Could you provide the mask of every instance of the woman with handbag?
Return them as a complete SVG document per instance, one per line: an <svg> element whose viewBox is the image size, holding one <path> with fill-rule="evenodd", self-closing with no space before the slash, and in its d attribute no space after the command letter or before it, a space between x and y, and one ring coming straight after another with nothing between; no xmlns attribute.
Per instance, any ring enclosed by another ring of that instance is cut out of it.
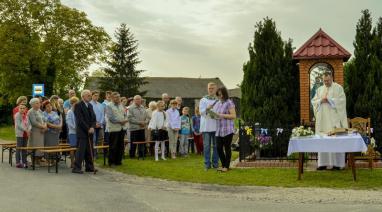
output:
<svg viewBox="0 0 382 212"><path fill-rule="evenodd" d="M161 146L161 156L162 160L166 160L165 155L165 142L167 133L166 130L167 123L166 112L164 112L165 104L163 101L158 101L157 105L157 109L152 113L152 116L148 126L149 130L151 130L151 137L154 142L155 140L155 161L158 161L159 147L159 143Z"/></svg>

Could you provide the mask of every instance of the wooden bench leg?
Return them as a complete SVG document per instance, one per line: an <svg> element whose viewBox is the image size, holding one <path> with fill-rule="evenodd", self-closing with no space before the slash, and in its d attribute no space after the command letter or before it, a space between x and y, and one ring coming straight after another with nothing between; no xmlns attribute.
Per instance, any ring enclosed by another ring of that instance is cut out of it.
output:
<svg viewBox="0 0 382 212"><path fill-rule="evenodd" d="M12 154L11 147L8 148L9 156L9 163L12 167L13 164L12 163Z"/></svg>
<svg viewBox="0 0 382 212"><path fill-rule="evenodd" d="M56 157L55 156L55 161L56 175L58 172L58 164L60 160L60 153L57 152L55 155Z"/></svg>
<svg viewBox="0 0 382 212"><path fill-rule="evenodd" d="M3 146L2 147L2 159L1 160L3 164L3 160L4 152L5 150Z"/></svg>
<svg viewBox="0 0 382 212"><path fill-rule="evenodd" d="M32 150L32 155L31 153L32 161L32 169L35 170L35 158L36 150Z"/></svg>
<svg viewBox="0 0 382 212"><path fill-rule="evenodd" d="M103 148L103 161L104 167L106 164L106 150L107 149Z"/></svg>
<svg viewBox="0 0 382 212"><path fill-rule="evenodd" d="M10 147L9 152L9 157L11 166L13 166L13 151L14 153L13 147Z"/></svg>

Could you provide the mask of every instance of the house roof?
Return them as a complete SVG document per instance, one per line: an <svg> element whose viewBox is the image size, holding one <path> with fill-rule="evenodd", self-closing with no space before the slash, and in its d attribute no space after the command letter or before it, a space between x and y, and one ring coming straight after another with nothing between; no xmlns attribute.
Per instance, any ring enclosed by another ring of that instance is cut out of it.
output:
<svg viewBox="0 0 382 212"><path fill-rule="evenodd" d="M236 88L232 89L228 89L229 97L236 97L240 99L241 99L241 89L239 88Z"/></svg>
<svg viewBox="0 0 382 212"><path fill-rule="evenodd" d="M351 57L351 54L327 34L320 28L315 34L296 51L293 55L293 59L308 59L329 58L340 58L346 61Z"/></svg>
<svg viewBox="0 0 382 212"><path fill-rule="evenodd" d="M218 78L194 78L172 77L145 77L146 84L141 87L139 91L148 91L145 95L146 98L161 98L162 93L167 93L171 97L180 96L183 98L200 98L207 94L207 84L210 82L215 82L218 87L224 86L223 82ZM92 90L100 90L99 87L100 77L88 77L85 83L85 88Z"/></svg>

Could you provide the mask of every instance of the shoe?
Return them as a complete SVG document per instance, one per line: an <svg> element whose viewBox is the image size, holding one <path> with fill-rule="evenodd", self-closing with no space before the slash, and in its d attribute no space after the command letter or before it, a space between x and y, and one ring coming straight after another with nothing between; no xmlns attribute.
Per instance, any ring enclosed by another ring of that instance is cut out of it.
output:
<svg viewBox="0 0 382 212"><path fill-rule="evenodd" d="M159 161L158 157L157 159L156 157L155 161Z"/></svg>
<svg viewBox="0 0 382 212"><path fill-rule="evenodd" d="M217 167L217 171L222 171L223 169L223 167L219 167L218 169Z"/></svg>
<svg viewBox="0 0 382 212"><path fill-rule="evenodd" d="M325 166L321 166L319 167L315 170L321 171L322 170L326 170L327 167Z"/></svg>
<svg viewBox="0 0 382 212"><path fill-rule="evenodd" d="M165 161L168 160L164 157L160 158Z"/></svg>
<svg viewBox="0 0 382 212"><path fill-rule="evenodd" d="M89 169L85 170L85 172L95 172L95 173L99 171L97 169L89 170L91 169L87 170Z"/></svg>
<svg viewBox="0 0 382 212"><path fill-rule="evenodd" d="M207 171L211 168L209 167L205 167L204 170Z"/></svg>
<svg viewBox="0 0 382 212"><path fill-rule="evenodd" d="M340 170L340 167L334 166L333 165L332 170Z"/></svg>
<svg viewBox="0 0 382 212"><path fill-rule="evenodd" d="M81 170L72 169L72 173L81 174L85 173Z"/></svg>
<svg viewBox="0 0 382 212"><path fill-rule="evenodd" d="M16 166L16 168L23 168L24 167L23 164L19 163L17 163Z"/></svg>
<svg viewBox="0 0 382 212"><path fill-rule="evenodd" d="M227 172L228 170L228 168L222 168L222 172Z"/></svg>

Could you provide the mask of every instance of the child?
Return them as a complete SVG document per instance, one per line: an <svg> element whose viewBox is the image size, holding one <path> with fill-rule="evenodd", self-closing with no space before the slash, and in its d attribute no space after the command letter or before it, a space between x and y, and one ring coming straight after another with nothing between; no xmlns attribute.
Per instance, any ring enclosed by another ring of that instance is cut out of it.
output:
<svg viewBox="0 0 382 212"><path fill-rule="evenodd" d="M23 104L20 104L18 107L19 111L15 114L14 118L15 124L15 131L17 142L17 147L26 147L27 145L28 137L30 129L26 116L27 107ZM27 168L27 155L26 150L22 150L16 149L16 167L19 168Z"/></svg>
<svg viewBox="0 0 382 212"><path fill-rule="evenodd" d="M188 107L184 107L182 111L181 121L180 138L180 147L179 149L180 155L185 156L187 156L188 150L188 139L190 136L192 132L191 126L193 125L189 116L189 109Z"/></svg>
<svg viewBox="0 0 382 212"><path fill-rule="evenodd" d="M199 111L199 107L195 107L195 114L192 118L193 127L194 141L196 148L196 150L197 154L201 155L203 152L203 143L202 136L200 132L200 120L201 116Z"/></svg>
<svg viewBox="0 0 382 212"><path fill-rule="evenodd" d="M161 144L161 156L162 160L166 160L165 155L165 142L167 135L166 129L167 123L166 113L164 112L165 104L162 100L157 103L157 108L152 114L152 116L148 127L150 131L151 129L151 137L154 142L155 140L155 161L158 161L159 144Z"/></svg>
<svg viewBox="0 0 382 212"><path fill-rule="evenodd" d="M169 148L171 152L171 155L172 159L176 159L176 150L178 133L181 125L180 116L178 111L177 108L178 103L174 100L171 100L170 102L171 108L166 111L167 115L167 119L168 119L167 123L167 127L169 142Z"/></svg>
<svg viewBox="0 0 382 212"><path fill-rule="evenodd" d="M71 107L67 113L66 117L66 121L68 128L68 137L70 146L76 148L77 146L76 128L74 110L75 105L79 102L79 99L76 97L72 97L69 99L70 105ZM74 152L72 152L70 153L71 163L71 168L75 167L74 166Z"/></svg>

